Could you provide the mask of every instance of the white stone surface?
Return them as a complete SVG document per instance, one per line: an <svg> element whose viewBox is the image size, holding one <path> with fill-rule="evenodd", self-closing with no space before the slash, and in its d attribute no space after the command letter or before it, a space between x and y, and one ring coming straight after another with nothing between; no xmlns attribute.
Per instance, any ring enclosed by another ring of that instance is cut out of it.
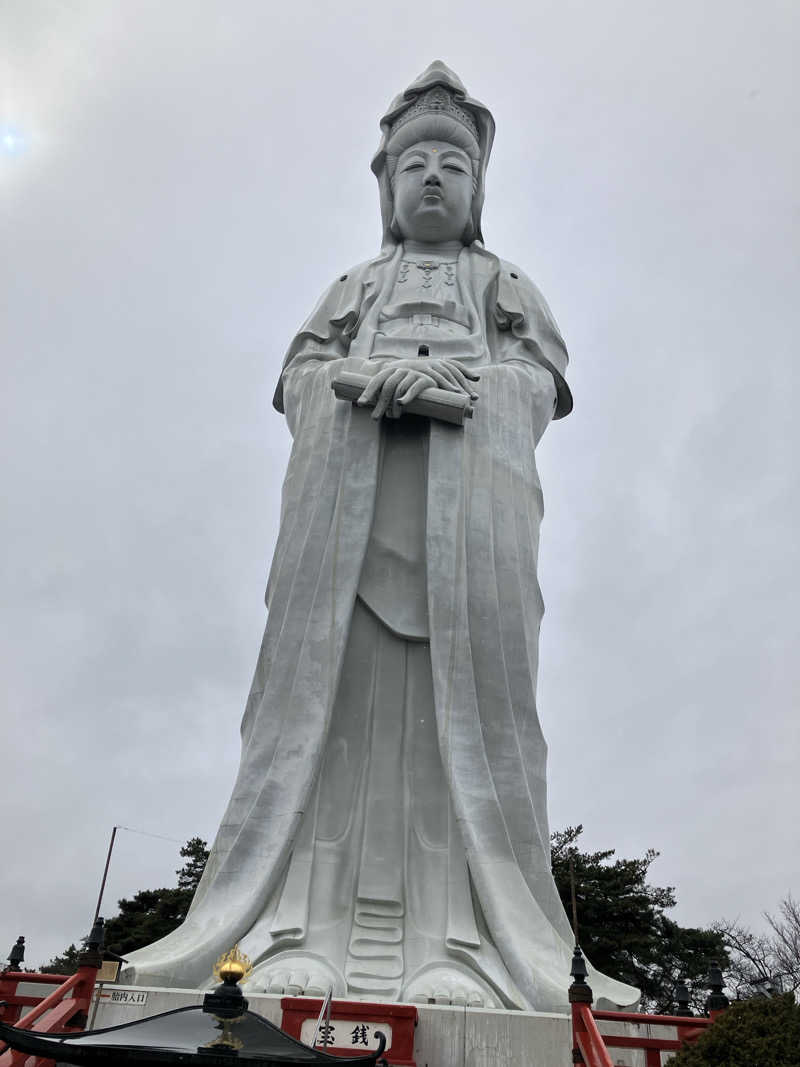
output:
<svg viewBox="0 0 800 1067"><path fill-rule="evenodd" d="M167 989L159 987L108 985L103 988L105 992L128 989L135 992L147 992L147 1001L143 1004L123 1004L100 1000L92 1029L115 1026L201 1003L207 990ZM280 1025L281 1019L280 996L248 996L249 1008L276 1025Z"/></svg>
<svg viewBox="0 0 800 1067"><path fill-rule="evenodd" d="M520 269L487 251L479 238L485 174L495 130L491 113L437 60L395 100L381 121L382 140L372 165L380 190L384 242L378 255L337 278L290 344L275 399L295 441L283 489L281 525L268 586L269 619L243 721L240 773L185 923L159 942L132 953L121 979L145 985L196 987L207 980L218 957L238 942L255 967L247 991L343 997L547 1011L566 1011L573 935L551 873L546 796L546 747L535 706L539 624L544 610L536 572L543 503L534 451L549 422L570 412L566 348L542 295ZM462 426L403 415L404 403L433 385L475 402L475 415ZM633 1006L639 992L589 968L589 979L600 1006ZM344 370L370 378L357 406L335 398L331 385Z"/></svg>
<svg viewBox="0 0 800 1067"><path fill-rule="evenodd" d="M661 1038L671 1040L677 1040L677 1028L673 1026L646 1024L640 1024L625 1022L614 1022L606 1020L598 1020L598 1028L602 1034L646 1038ZM646 1050L641 1050L609 1047L609 1053L615 1067L646 1067ZM674 1052L661 1052L661 1064L665 1066L674 1055Z"/></svg>
<svg viewBox="0 0 800 1067"><path fill-rule="evenodd" d="M59 988L60 984L55 982L52 985L43 983L36 983L20 981L17 986L17 994L21 996L42 997L48 996Z"/></svg>
<svg viewBox="0 0 800 1067"><path fill-rule="evenodd" d="M559 1014L496 1010L440 1005L417 1005L419 1020L415 1036L414 1054L417 1067L565 1067L570 1061L570 1024L568 1016ZM179 1008L201 1003L205 991L136 986L132 987L108 986L108 990L115 988L147 989L148 997L145 1005L100 1003L93 1029L118 1025ZM277 1025L281 1022L281 997L248 995L249 1008ZM352 1016L358 1017L358 1007L354 1004ZM633 1060L619 1060L625 1063L638 1064Z"/></svg>
<svg viewBox="0 0 800 1067"><path fill-rule="evenodd" d="M494 1067L498 1065L534 1065L538 1067L562 1067L570 1062L571 1026L569 1016L551 1013L514 1012L466 1009L464 1019L465 1032L463 1056L451 1062L467 1067ZM428 1067L434 1067L436 1061L432 1059Z"/></svg>

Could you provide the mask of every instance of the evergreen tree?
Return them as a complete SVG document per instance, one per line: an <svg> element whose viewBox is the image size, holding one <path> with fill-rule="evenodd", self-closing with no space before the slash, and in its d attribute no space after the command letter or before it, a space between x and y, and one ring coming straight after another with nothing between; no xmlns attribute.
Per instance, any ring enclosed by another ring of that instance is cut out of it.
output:
<svg viewBox="0 0 800 1067"><path fill-rule="evenodd" d="M81 950L73 943L60 955L53 958L47 963L43 965L41 969L44 973L66 975L74 974L77 970L78 964L78 960Z"/></svg>
<svg viewBox="0 0 800 1067"><path fill-rule="evenodd" d="M105 922L105 947L112 952L124 956L161 938L176 928L183 921L191 903L193 891L176 888L163 888L152 890L140 890L130 899L124 898L118 901L119 913Z"/></svg>
<svg viewBox="0 0 800 1067"><path fill-rule="evenodd" d="M704 982L711 959L727 960L723 938L718 931L681 927L663 913L676 904L674 887L651 886L646 881L649 868L659 853L651 849L640 859L614 859L615 849L587 853L581 852L576 843L583 829L581 825L553 833L551 841L552 868L558 890L567 912L571 916L570 859L574 865L580 942L594 966L603 972L639 988L642 993L642 1010L669 1014L675 1007L674 995L676 983L683 978L693 987L694 1008L700 1012L706 995Z"/></svg>
<svg viewBox="0 0 800 1067"><path fill-rule="evenodd" d="M105 922L105 948L123 957L173 931L185 918L209 855L206 842L195 836L181 848L180 855L187 861L177 872L179 887L141 890L130 899L124 898L118 901L119 913ZM44 972L67 974L77 971L79 950L72 944L62 955L56 957L43 966Z"/></svg>
<svg viewBox="0 0 800 1067"><path fill-rule="evenodd" d="M684 1047L670 1062L670 1067L800 1067L800 1008L790 993L773 997L760 997L735 1003L718 1017L711 1027L691 1045Z"/></svg>
<svg viewBox="0 0 800 1067"><path fill-rule="evenodd" d="M178 889L187 890L194 894L204 870L209 854L206 842L199 837L192 837L180 850L180 856L187 860L183 867L176 871L178 878Z"/></svg>

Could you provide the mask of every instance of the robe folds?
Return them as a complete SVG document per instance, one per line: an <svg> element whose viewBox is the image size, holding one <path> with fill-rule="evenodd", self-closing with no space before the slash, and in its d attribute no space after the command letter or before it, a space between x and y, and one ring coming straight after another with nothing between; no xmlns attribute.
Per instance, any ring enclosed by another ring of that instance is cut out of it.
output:
<svg viewBox="0 0 800 1067"><path fill-rule="evenodd" d="M473 888L493 940L528 1009L566 1011L573 937L552 877L546 802L546 747L535 708L538 643L543 606L537 576L538 539L543 508L534 450L551 417L567 415L572 402L564 377L568 355L543 297L518 268L499 260L476 243L459 254L461 288L483 342L480 354L463 360L480 374L473 418L460 427L431 420L428 454L426 541L430 650L439 750ZM393 283L401 245L350 271L329 288L289 348L274 403L286 416L294 442L283 489L279 537L267 586L268 622L242 724L242 756L236 783L191 910L181 928L133 955L124 978L150 984L194 986L206 980L218 956L251 931L286 872L320 769L374 511L380 456L380 426L366 411L335 399L330 383L343 369L369 373L380 354L379 314ZM608 1004L632 1005L639 993L589 969L595 997ZM301 941L304 920L300 905L293 921Z"/></svg>

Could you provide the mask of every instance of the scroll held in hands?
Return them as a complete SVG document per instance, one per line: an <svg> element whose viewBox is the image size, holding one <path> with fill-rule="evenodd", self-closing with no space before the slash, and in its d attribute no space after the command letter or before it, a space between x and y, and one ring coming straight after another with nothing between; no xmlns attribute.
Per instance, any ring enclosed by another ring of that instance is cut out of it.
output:
<svg viewBox="0 0 800 1067"><path fill-rule="evenodd" d="M473 409L470 397L466 394L458 393L434 387L430 387L424 390L404 407L405 411L457 425L463 425L465 419L473 417ZM371 379L368 375L343 370L332 382L332 388L337 398L354 402L358 400Z"/></svg>

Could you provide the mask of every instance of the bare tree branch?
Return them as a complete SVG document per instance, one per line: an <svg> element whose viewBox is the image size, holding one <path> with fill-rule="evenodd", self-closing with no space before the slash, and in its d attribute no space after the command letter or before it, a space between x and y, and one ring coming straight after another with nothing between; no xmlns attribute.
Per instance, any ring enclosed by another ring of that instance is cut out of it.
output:
<svg viewBox="0 0 800 1067"><path fill-rule="evenodd" d="M790 894L779 904L779 918L767 913L765 916L773 932L772 943L774 958L783 977L785 991L796 992L800 987L800 904Z"/></svg>
<svg viewBox="0 0 800 1067"><path fill-rule="evenodd" d="M757 934L737 921L726 921L715 924L713 928L723 937L731 959L726 974L726 984L737 999L747 999L773 991L797 993L800 988L800 903L789 894L779 905L778 915L764 914L772 933Z"/></svg>

